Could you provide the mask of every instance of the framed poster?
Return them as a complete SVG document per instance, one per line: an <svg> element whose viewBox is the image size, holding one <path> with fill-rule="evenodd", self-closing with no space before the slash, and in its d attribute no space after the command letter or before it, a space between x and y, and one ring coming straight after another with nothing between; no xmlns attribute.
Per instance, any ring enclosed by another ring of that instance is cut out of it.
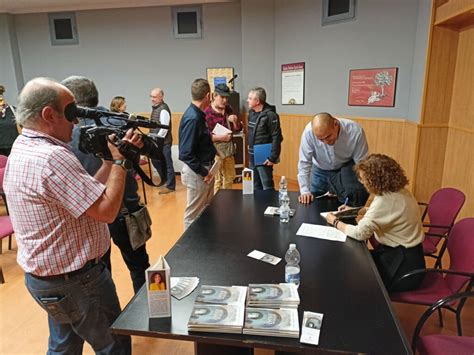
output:
<svg viewBox="0 0 474 355"><path fill-rule="evenodd" d="M392 68L360 69L350 70L349 81L349 91L348 106L365 106L388 107L394 107L395 101L397 74L398 68L394 67Z"/></svg>
<svg viewBox="0 0 474 355"><path fill-rule="evenodd" d="M304 105L304 96L305 74L305 62L300 62L298 63L283 64L281 67L281 105Z"/></svg>
<svg viewBox="0 0 474 355"><path fill-rule="evenodd" d="M207 68L207 79L209 83L211 88L211 92L213 92L216 85L223 83L228 85L231 90L233 90L234 86L233 80L230 84L229 81L234 77L234 68L230 67L226 68Z"/></svg>

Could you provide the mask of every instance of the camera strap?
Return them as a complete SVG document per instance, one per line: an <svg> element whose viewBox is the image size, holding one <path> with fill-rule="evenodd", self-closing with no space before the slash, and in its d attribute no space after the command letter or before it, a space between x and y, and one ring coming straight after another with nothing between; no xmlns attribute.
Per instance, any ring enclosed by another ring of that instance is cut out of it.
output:
<svg viewBox="0 0 474 355"><path fill-rule="evenodd" d="M159 186L153 183L152 179L148 176L146 174L141 168L139 164L134 161L133 162L133 167L136 172L147 185L148 185L156 187L160 187Z"/></svg>

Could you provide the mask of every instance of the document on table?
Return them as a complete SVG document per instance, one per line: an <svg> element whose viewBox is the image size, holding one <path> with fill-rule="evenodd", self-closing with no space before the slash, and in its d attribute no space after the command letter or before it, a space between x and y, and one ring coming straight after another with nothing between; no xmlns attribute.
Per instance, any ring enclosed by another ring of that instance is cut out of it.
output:
<svg viewBox="0 0 474 355"><path fill-rule="evenodd" d="M281 258L279 258L270 254L265 253L257 250L255 250L246 255L248 256L255 259L260 260L264 262L269 263L273 265L277 265L281 260Z"/></svg>
<svg viewBox="0 0 474 355"><path fill-rule="evenodd" d="M344 233L333 227L324 226L305 223L302 224L296 234L302 236L310 237L334 241L345 242L347 237Z"/></svg>

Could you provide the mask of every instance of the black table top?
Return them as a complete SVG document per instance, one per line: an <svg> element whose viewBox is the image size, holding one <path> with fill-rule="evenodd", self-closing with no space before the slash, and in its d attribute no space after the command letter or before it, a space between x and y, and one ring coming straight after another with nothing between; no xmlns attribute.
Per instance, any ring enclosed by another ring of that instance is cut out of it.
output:
<svg viewBox="0 0 474 355"><path fill-rule="evenodd" d="M297 203L297 193L290 193L291 207L296 209L296 213L288 224L280 224L278 217L263 216L266 206L278 206L278 196L276 192L258 191L253 195L244 195L238 190L221 190L198 220L191 225L166 256L171 269L171 276L196 276L200 278L200 285L239 285L246 286L250 283L284 283L284 255L290 243L295 243L301 255L301 283L299 290L301 302L298 308L300 327L304 310L323 313L324 317L318 347L301 344L298 339L215 333L187 332L187 324L197 291L180 301L172 298L172 319L149 323L146 291L145 287L133 298L112 326L114 333L186 340L217 344L285 350L304 350L313 349L376 354L405 354L411 352L406 338L392 310L389 298L365 244L348 238L345 243L295 236L301 223L326 224L319 213L336 209L339 203L331 199L318 200L307 206ZM247 257L248 253L255 249L283 258L281 262L275 266Z"/></svg>

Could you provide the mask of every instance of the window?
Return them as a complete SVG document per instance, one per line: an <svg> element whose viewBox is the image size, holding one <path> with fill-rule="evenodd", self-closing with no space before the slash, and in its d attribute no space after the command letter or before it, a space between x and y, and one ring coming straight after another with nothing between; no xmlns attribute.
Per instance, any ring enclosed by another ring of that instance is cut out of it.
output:
<svg viewBox="0 0 474 355"><path fill-rule="evenodd" d="M68 12L66 13L56 13L48 14L51 40L51 44L54 46L63 45L71 45L79 43L75 17L75 12Z"/></svg>
<svg viewBox="0 0 474 355"><path fill-rule="evenodd" d="M201 7L180 7L172 8L173 25L173 29L175 38L201 38Z"/></svg>
<svg viewBox="0 0 474 355"><path fill-rule="evenodd" d="M356 9L356 0L323 0L322 26L335 23L350 21L355 19Z"/></svg>

